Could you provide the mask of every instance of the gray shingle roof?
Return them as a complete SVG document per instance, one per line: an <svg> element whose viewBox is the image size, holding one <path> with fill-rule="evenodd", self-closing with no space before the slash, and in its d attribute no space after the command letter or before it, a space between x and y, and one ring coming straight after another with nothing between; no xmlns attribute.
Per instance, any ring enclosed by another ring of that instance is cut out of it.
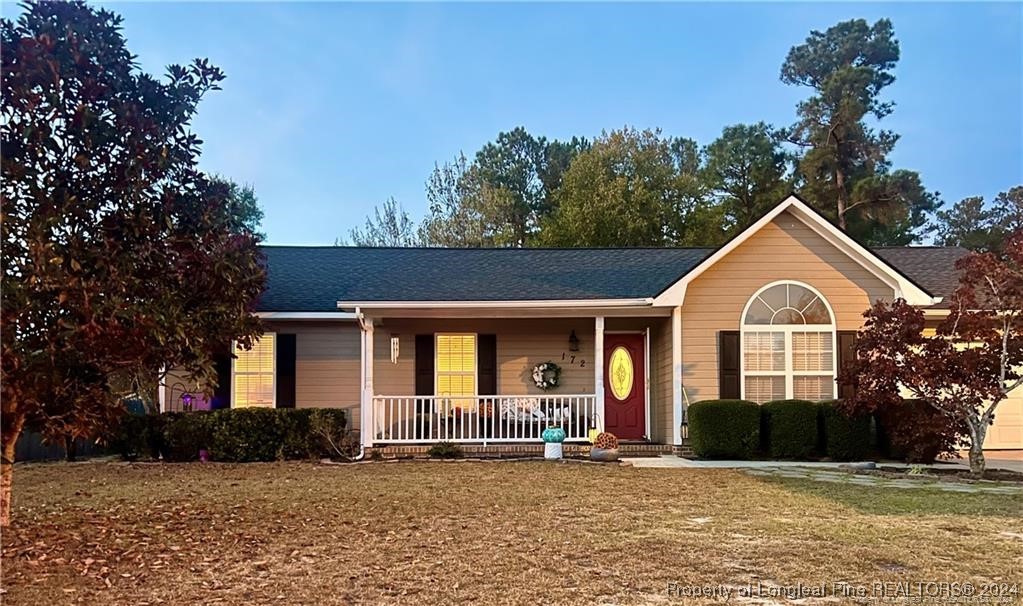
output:
<svg viewBox="0 0 1023 606"><path fill-rule="evenodd" d="M429 248L292 247L263 247L268 267L268 287L259 304L260 311L327 311L336 309L336 301L468 301L637 298L653 296L697 264L709 251L705 249L453 249Z"/></svg>
<svg viewBox="0 0 1023 606"><path fill-rule="evenodd" d="M921 246L917 247L875 247L874 252L884 260L901 271L915 282L933 295L948 298L958 285L958 273L955 269L955 262L969 254L967 249L956 247L942 247ZM936 307L943 307L942 303Z"/></svg>
<svg viewBox="0 0 1023 606"><path fill-rule="evenodd" d="M336 301L473 301L645 298L657 295L714 251L703 248L556 249L479 249L308 247L264 246L269 283L257 306L260 311L336 311ZM967 252L960 249L926 247L878 248L879 255L937 297L948 294L954 286L953 262Z"/></svg>

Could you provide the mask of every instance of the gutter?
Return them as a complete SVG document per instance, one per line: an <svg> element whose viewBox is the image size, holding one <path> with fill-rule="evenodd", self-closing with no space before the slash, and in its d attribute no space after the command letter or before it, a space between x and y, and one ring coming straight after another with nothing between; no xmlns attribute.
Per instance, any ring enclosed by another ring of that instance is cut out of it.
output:
<svg viewBox="0 0 1023 606"><path fill-rule="evenodd" d="M437 301L337 301L336 305L338 309L355 309L358 316L361 308L373 309L378 308L394 308L405 309L428 308L541 308L642 307L652 306L654 300L651 296L644 298L614 299L579 299L543 300Z"/></svg>
<svg viewBox="0 0 1023 606"><path fill-rule="evenodd" d="M350 314L353 318L357 320L359 324L362 331L365 332L367 326L365 316L361 311L361 308L357 306L353 314Z"/></svg>
<svg viewBox="0 0 1023 606"><path fill-rule="evenodd" d="M366 327L365 317L360 308L356 307L353 315L360 325L360 333L361 343L360 352L364 352L365 351ZM365 357L360 353L360 390L360 394L364 393L366 378L366 362ZM365 446L362 439L360 429L360 437L359 441L360 447L360 451L353 461L361 461L365 455ZM360 416L362 413L362 407L367 404L360 399Z"/></svg>
<svg viewBox="0 0 1023 606"><path fill-rule="evenodd" d="M293 312L275 311L273 312L256 312L255 315L260 318L266 320L315 320L350 321L356 319L355 314L348 312L339 311L333 312Z"/></svg>

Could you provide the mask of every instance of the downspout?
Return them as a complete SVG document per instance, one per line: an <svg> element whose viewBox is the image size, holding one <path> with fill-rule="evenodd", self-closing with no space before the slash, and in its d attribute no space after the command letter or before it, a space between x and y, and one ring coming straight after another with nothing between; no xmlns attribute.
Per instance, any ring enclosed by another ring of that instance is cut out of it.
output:
<svg viewBox="0 0 1023 606"><path fill-rule="evenodd" d="M360 326L360 416L362 408L365 404L363 396L365 388L366 361L364 356L366 335L364 317L359 307L355 307L355 316ZM359 441L360 447L360 451L353 461L362 461L365 455L365 447L362 440L360 430L360 437Z"/></svg>

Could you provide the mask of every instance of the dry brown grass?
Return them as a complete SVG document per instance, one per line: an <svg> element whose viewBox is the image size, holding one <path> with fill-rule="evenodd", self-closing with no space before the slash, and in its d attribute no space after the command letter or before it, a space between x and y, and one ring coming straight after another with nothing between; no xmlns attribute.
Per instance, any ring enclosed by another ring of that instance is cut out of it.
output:
<svg viewBox="0 0 1023 606"><path fill-rule="evenodd" d="M20 466L16 471L14 526L2 537L4 604L124 603L291 604L392 603L665 603L668 582L745 584L758 578L782 584L914 580L1023 581L1023 523L1023 499L1014 495L966 495L918 490L893 491L820 483L767 481L729 470L649 469L573 464L412 462L333 466L307 464L191 465L59 464Z"/></svg>

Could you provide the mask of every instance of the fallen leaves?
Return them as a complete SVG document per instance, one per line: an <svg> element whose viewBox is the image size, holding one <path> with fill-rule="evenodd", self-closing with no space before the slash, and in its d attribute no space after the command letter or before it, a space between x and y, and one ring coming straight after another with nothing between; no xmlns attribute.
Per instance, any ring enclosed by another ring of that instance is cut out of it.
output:
<svg viewBox="0 0 1023 606"><path fill-rule="evenodd" d="M667 582L742 584L756 578L811 583L840 577L850 580L899 579L904 570L877 562L913 562L913 575L968 579L981 575L1010 577L1023 552L1023 541L1012 535L1021 525L1023 507L993 495L991 515L913 514L864 511L820 492L806 493L731 471L688 471L522 463L439 465L416 463L340 466L285 463L241 465L37 465L19 469L14 526L2 536L4 603L265 604L431 603L661 603Z"/></svg>

